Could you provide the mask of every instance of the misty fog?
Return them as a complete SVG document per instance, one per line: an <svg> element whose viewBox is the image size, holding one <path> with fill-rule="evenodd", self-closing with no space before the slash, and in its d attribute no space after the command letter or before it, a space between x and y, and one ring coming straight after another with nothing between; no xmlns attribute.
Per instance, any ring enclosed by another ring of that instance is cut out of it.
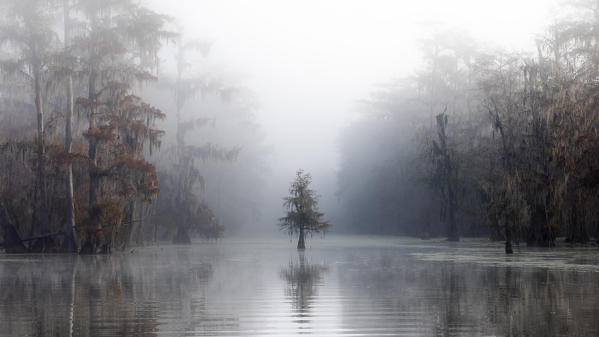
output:
<svg viewBox="0 0 599 337"><path fill-rule="evenodd" d="M296 1L266 0L0 0L0 336L245 336L313 334L319 336L588 336L597 334L595 288L599 262L599 109L599 0L471 1L314 0Z"/></svg>
<svg viewBox="0 0 599 337"><path fill-rule="evenodd" d="M290 178L299 167L313 173L315 189L320 192L322 205L333 217L339 206L336 195L340 156L340 131L364 113L359 101L369 98L377 88L394 79L410 76L423 66L420 47L421 41L447 29L470 36L487 47L529 52L534 51L534 38L560 14L555 1L465 1L423 1L404 3L393 1L377 1L373 4L363 1L307 1L295 2L267 1L184 1L175 6L161 1L151 1L150 7L176 18L185 31L214 43L211 56L222 70L236 73L241 84L250 88L257 100L256 119L265 134L265 142L272 147L269 178L264 187L265 199L272 200L286 194ZM280 206L266 201L262 212L265 220L252 224L252 229L273 230L270 224L280 217Z"/></svg>

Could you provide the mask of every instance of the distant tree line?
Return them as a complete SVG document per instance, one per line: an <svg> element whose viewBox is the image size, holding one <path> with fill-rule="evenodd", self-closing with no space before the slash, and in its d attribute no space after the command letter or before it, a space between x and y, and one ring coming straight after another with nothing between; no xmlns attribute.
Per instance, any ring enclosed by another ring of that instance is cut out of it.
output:
<svg viewBox="0 0 599 337"><path fill-rule="evenodd" d="M367 113L343 132L342 147L342 168L339 174L339 196L349 229L357 232L407 234L421 237L446 236L451 240L458 240L460 236L485 236L506 241L506 252L511 254L513 241L542 246L554 246L558 237L564 237L567 242L582 243L599 238L598 204L599 168L599 2L587 1L577 5L577 18L552 25L536 43L537 50L534 56L484 50L468 37L448 32L423 42L423 55L427 66L415 76L393 82L363 103Z"/></svg>

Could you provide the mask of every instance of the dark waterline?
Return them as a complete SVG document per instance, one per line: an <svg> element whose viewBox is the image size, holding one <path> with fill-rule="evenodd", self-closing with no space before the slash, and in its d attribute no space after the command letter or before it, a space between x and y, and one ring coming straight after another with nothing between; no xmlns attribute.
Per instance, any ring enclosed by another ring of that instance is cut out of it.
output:
<svg viewBox="0 0 599 337"><path fill-rule="evenodd" d="M187 247L167 246L143 248L110 256L26 256L0 255L0 336L283 336L309 334L320 336L590 336L599 332L599 252L595 249L520 250L512 257L501 256L501 246L482 241L462 242L455 244L394 238L352 237L329 237L307 241L309 248L302 254L294 250L294 244L284 239L228 239L218 244L199 244Z"/></svg>

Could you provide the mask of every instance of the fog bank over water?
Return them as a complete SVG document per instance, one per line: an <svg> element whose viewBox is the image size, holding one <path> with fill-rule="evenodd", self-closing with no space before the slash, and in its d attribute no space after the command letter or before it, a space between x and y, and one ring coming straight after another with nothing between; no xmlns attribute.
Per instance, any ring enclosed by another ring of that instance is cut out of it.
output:
<svg viewBox="0 0 599 337"><path fill-rule="evenodd" d="M268 209L264 211L264 229L272 230L272 224L282 211L273 201L284 196L296 170L301 167L312 173L316 190L322 195L321 208L334 218L336 177L339 166L339 131L359 115L358 99L366 99L377 86L395 78L409 76L420 66L420 41L447 29L467 35L488 47L515 51L534 50L534 39L555 17L557 1L478 1L460 0L451 2L438 0L416 1L206 1L183 1L171 2L154 0L150 2L152 8L174 17L190 38L213 40L212 57L224 69L237 74L243 85L251 89L258 103L255 117L266 133L266 143L273 145L272 172L268 174L268 185L265 198Z"/></svg>
<svg viewBox="0 0 599 337"><path fill-rule="evenodd" d="M301 336L593 336L599 328L599 217L599 0L452 0L302 0L0 0L0 336Z"/></svg>

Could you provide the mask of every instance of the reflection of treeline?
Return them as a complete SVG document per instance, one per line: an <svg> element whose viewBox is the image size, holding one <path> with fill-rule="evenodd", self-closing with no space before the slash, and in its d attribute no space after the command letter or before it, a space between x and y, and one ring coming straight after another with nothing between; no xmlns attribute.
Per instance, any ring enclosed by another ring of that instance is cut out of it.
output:
<svg viewBox="0 0 599 337"><path fill-rule="evenodd" d="M340 194L348 221L359 231L401 233L422 236L446 235L455 240L460 235L490 235L496 239L506 239L506 251L511 251L511 239L535 245L553 246L558 236L565 236L569 242L588 242L592 236L599 238L598 206L599 122L599 88L597 84L599 60L596 56L599 50L598 11L595 1L589 1L578 12L578 18L551 26L544 37L537 40L537 52L533 58L504 52L484 52L469 38L453 34L440 35L422 44L427 67L413 78L394 83L374 95L366 108L377 113L367 115L346 130L342 147L343 165L340 175Z"/></svg>
<svg viewBox="0 0 599 337"><path fill-rule="evenodd" d="M202 302L203 292L197 289L203 289L213 274L212 265L195 261L185 254L174 254L155 251L144 254L131 254L116 256L75 256L66 262L64 258L44 258L27 263L3 262L0 267L3 276L0 285L0 296L3 304L0 308L2 335L21 336L94 336L102 335L119 336L156 336L161 329L180 332L193 331L201 322L193 321L190 317L203 314L206 307L194 305L194 301ZM163 310L173 313L174 320L160 317Z"/></svg>
<svg viewBox="0 0 599 337"><path fill-rule="evenodd" d="M241 150L233 145L227 148L212 144L196 146L184 142L185 132L195 128L201 119L181 120L180 112L185 102L197 92L216 94L227 104L237 92L233 87L213 78L201 77L192 81L188 64L183 55L184 46L199 51L204 56L209 52L209 43L183 43L181 36L168 30L170 18L150 10L134 1L52 0L11 1L1 4L0 33L0 70L3 75L0 86L0 243L9 252L36 251L59 251L97 253L157 239L188 241L193 234L216 239L223 233L223 226L196 193L206 184L193 159L233 161ZM176 141L168 149L171 155L159 174L148 158L155 158L165 133L156 124L167 115L138 96L141 86L158 80L158 52L166 42L179 46L177 76L169 89L177 119ZM157 198L161 189L159 178L165 182L161 196Z"/></svg>
<svg viewBox="0 0 599 337"><path fill-rule="evenodd" d="M354 318L356 308L360 306L360 312L393 312L396 316L396 324L388 326L391 331L395 325L399 331L404 322L401 315L410 316L411 326L417 326L419 335L448 336L492 335L509 336L579 336L592 335L599 326L595 318L598 308L590 299L599 295L596 287L597 275L591 272L581 272L574 267L569 270L548 270L543 268L495 267L474 264L447 262L425 263L413 260L406 261L404 257L384 256L377 259L340 266L338 271L341 287L350 291L342 312L344 328L367 329L385 325L376 317L366 324ZM361 307L363 295L368 297L368 308ZM352 299L351 295L359 295Z"/></svg>

